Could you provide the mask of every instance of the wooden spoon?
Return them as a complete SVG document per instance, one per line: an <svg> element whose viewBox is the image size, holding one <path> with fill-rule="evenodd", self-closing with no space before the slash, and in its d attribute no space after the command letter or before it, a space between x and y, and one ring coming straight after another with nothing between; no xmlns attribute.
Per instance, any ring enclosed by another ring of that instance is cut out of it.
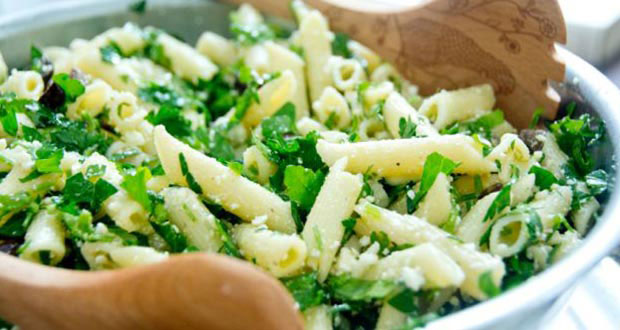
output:
<svg viewBox="0 0 620 330"><path fill-rule="evenodd" d="M21 330L64 329L113 329L120 330L209 329L222 330L245 329L303 329L299 313L295 308L293 299L278 281L250 264L220 255L197 253L177 256L156 264L114 271L86 272L47 267L28 262L0 253L0 315L8 321L19 325Z"/></svg>
<svg viewBox="0 0 620 330"><path fill-rule="evenodd" d="M550 119L555 118L560 97L549 85L549 81L564 81L565 66L556 54L555 43L566 43L566 26L557 0L403 0L404 8L391 9L387 6L367 5L374 1L332 0L305 0L307 4L321 11L329 19L330 27L335 31L343 32L374 50L397 67L403 75L419 86L423 95L434 93L438 88L453 89L487 82L493 85L498 100L497 106L506 111L507 119L519 128L527 127L537 107L544 108L543 116ZM236 4L249 3L260 10L276 16L291 17L288 0L227 0Z"/></svg>

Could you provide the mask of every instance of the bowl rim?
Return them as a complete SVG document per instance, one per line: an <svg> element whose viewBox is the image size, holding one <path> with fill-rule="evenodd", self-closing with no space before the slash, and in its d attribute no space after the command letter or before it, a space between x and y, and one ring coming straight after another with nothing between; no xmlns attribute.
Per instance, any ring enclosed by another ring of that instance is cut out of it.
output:
<svg viewBox="0 0 620 330"><path fill-rule="evenodd" d="M603 211L596 224L583 240L581 245L560 261L517 287L494 298L442 317L428 324L427 329L444 329L481 328L507 319L512 315L538 307L558 296L588 271L614 248L620 240L620 225L614 224L614 218L620 217L620 189L613 189ZM620 91L613 83L594 67L562 47L556 47L560 58L566 63L566 75L565 82L577 86L580 92L588 96L588 101L595 101L596 105L595 111L605 122L614 154L613 164L617 169L620 161L620 119L613 104L620 104ZM43 4L35 9L0 17L0 38L41 27L81 18L128 10L127 6L136 0L120 0L109 2L102 2L97 0L73 1ZM205 4L206 0L153 0L148 2L149 10L158 8ZM616 182L620 177L620 171L616 171L615 177Z"/></svg>

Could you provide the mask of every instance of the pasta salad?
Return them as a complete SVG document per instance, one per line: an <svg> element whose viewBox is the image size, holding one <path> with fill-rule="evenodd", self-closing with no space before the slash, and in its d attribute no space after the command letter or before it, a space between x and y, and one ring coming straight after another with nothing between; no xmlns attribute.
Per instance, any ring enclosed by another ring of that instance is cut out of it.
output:
<svg viewBox="0 0 620 330"><path fill-rule="evenodd" d="M596 197L608 189L608 173L596 168L589 150L606 136L603 123L589 115L574 115L575 104L567 105L564 117L552 122L534 116L530 129L516 130L496 107L493 86L485 84L423 96L390 65L365 46L340 33L332 33L323 14L295 0L291 7L299 27L294 32L273 24L248 4L231 13L230 38L204 31L194 47L162 30L130 24L108 30L90 40L75 40L67 47L32 47L29 67L9 71L0 53L0 249L22 259L51 266L87 270L114 269L162 261L175 254L196 252L220 253L249 261L279 279L294 297L308 329L411 329L517 286L551 265L578 245L595 220L600 207Z"/></svg>

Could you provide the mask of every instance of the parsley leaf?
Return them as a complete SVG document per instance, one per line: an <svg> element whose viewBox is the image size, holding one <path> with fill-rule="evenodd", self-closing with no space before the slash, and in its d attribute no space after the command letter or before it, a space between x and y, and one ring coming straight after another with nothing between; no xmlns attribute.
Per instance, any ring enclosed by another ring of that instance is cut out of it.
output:
<svg viewBox="0 0 620 330"><path fill-rule="evenodd" d="M85 88L83 84L79 80L71 78L69 74L63 73L59 73L51 77L54 83L61 87L65 94L65 101L68 103L73 103L81 95L85 92Z"/></svg>
<svg viewBox="0 0 620 330"><path fill-rule="evenodd" d="M458 122L444 129L439 133L444 134L450 134L463 133L467 134L472 135L476 133L482 134L485 138L490 139L491 137L491 130L504 122L504 116L503 111L499 110L494 111L484 115L472 121L466 122Z"/></svg>
<svg viewBox="0 0 620 330"><path fill-rule="evenodd" d="M151 200L147 191L147 182L151 177L150 171L145 167L140 167L134 175L129 174L124 176L123 181L120 186L126 190L130 197L139 203L145 210L150 212L152 209L152 205Z"/></svg>
<svg viewBox="0 0 620 330"><path fill-rule="evenodd" d="M543 113L544 113L544 109L540 108L536 108L534 113L532 117L531 121L528 128L531 129L535 129L538 124Z"/></svg>
<svg viewBox="0 0 620 330"><path fill-rule="evenodd" d="M341 56L345 58L351 58L354 56L348 47L349 35L339 32L334 34L334 37L331 43L331 47L333 55Z"/></svg>
<svg viewBox="0 0 620 330"><path fill-rule="evenodd" d="M401 117L399 121L399 135L403 138L407 138L416 137L416 135L417 125L411 121L411 119L409 116L406 120L404 117Z"/></svg>
<svg viewBox="0 0 620 330"><path fill-rule="evenodd" d="M286 188L286 192L292 201L298 203L301 208L309 211L312 207L324 181L326 176L325 173L320 170L315 172L302 166L288 165L284 172L284 184Z"/></svg>
<svg viewBox="0 0 620 330"><path fill-rule="evenodd" d="M415 300L415 292L408 288L405 288L399 292L388 300L388 304L396 309L401 312L406 314L410 314L414 313L418 311L418 307L415 303L414 298Z"/></svg>
<svg viewBox="0 0 620 330"><path fill-rule="evenodd" d="M341 242L340 246L342 246L353 236L354 232L354 228L357 223L357 218L351 217L348 218L341 221L342 225L344 228L344 233Z"/></svg>
<svg viewBox="0 0 620 330"><path fill-rule="evenodd" d="M93 218L91 213L85 210L84 210L76 214L74 214L63 212L61 218L69 233L69 238L83 242L108 242L113 240L114 236L110 234L100 234L96 232L92 223Z"/></svg>
<svg viewBox="0 0 620 330"><path fill-rule="evenodd" d="M240 18L238 12L232 12L230 15L231 26L230 24L230 31L236 41L242 45L247 46L252 45L276 38L276 32L268 25L261 22L253 24L245 24Z"/></svg>
<svg viewBox="0 0 620 330"><path fill-rule="evenodd" d="M353 277L349 275L328 276L327 285L333 297L340 300L347 301L358 302L360 301L369 302L376 299L382 299L386 297L398 287L398 284L389 280L366 280Z"/></svg>
<svg viewBox="0 0 620 330"><path fill-rule="evenodd" d="M609 179L608 174L604 170L600 169L591 172L585 176L585 180L586 184L590 191L591 195L598 195L602 193L607 190Z"/></svg>
<svg viewBox="0 0 620 330"><path fill-rule="evenodd" d="M193 176L189 170L188 167L185 157L183 153L179 153L179 158L180 166L182 174L186 179L189 188L197 194L202 194L202 189L200 185L196 182Z"/></svg>
<svg viewBox="0 0 620 330"><path fill-rule="evenodd" d="M31 195L25 192L20 192L20 193L4 195L0 195L0 217L3 217L15 211L23 209L27 207L34 199Z"/></svg>
<svg viewBox="0 0 620 330"><path fill-rule="evenodd" d="M104 46L99 49L100 51L102 61L110 64L114 64L118 63L121 58L123 57L123 53L119 45L113 41L108 44L108 45Z"/></svg>
<svg viewBox="0 0 620 330"><path fill-rule="evenodd" d="M548 170L544 168L537 166L531 166L529 173L535 175L535 184L542 190L549 189L553 184L558 182L558 179Z"/></svg>
<svg viewBox="0 0 620 330"><path fill-rule="evenodd" d="M59 206L63 211L74 215L78 215L77 207L87 208L95 212L99 210L100 205L110 196L117 192L117 188L105 180L99 179L94 185L90 180L86 179L82 173L78 173L66 179L65 187L62 194L62 202Z"/></svg>
<svg viewBox="0 0 620 330"><path fill-rule="evenodd" d="M218 233L223 244L218 252L222 252L230 256L238 258L243 258L238 248L229 232L228 226L221 220L215 218L216 228Z"/></svg>
<svg viewBox="0 0 620 330"><path fill-rule="evenodd" d="M4 132L11 136L16 136L18 131L18 122L16 116L15 110L9 107L5 107L0 104L0 121L2 125Z"/></svg>
<svg viewBox="0 0 620 330"><path fill-rule="evenodd" d="M487 271L480 275L479 278L478 282L479 288L483 291L486 296L490 298L499 295L501 292L500 288L497 287L494 282L493 279L491 271Z"/></svg>
<svg viewBox="0 0 620 330"><path fill-rule="evenodd" d="M489 207L482 221L482 222L486 222L488 220L492 219L503 210L510 205L510 198L511 184L507 184L501 189Z"/></svg>
<svg viewBox="0 0 620 330"><path fill-rule="evenodd" d="M167 131L172 135L176 137L183 137L191 135L192 132L191 127L191 122L185 118L183 116L180 108L173 107L168 105L162 105L156 115L153 111L145 118L154 125L164 125Z"/></svg>
<svg viewBox="0 0 620 330"><path fill-rule="evenodd" d="M602 140L605 135L605 124L599 119L595 118L588 114L583 114L575 120L567 116L557 121L550 125L550 130L554 135L558 144L562 151L568 155L577 173L583 176L590 172L594 166L594 162L588 148Z"/></svg>
<svg viewBox="0 0 620 330"><path fill-rule="evenodd" d="M291 102L287 102L272 116L263 120L261 124L262 131L262 135L268 138L276 136L277 134L281 134L292 133L296 131L295 122L295 106Z"/></svg>
<svg viewBox="0 0 620 330"><path fill-rule="evenodd" d="M413 212L426 195L431 188L440 172L448 176L459 166L459 163L453 161L436 152L434 152L426 158L424 165L422 177L419 189L410 204L408 202L407 208L409 213Z"/></svg>
<svg viewBox="0 0 620 330"><path fill-rule="evenodd" d="M302 311L312 307L317 306L323 303L327 300L327 294L318 281L317 273L315 272L308 273L281 279L282 282L292 295L297 303L299 304L299 309Z"/></svg>

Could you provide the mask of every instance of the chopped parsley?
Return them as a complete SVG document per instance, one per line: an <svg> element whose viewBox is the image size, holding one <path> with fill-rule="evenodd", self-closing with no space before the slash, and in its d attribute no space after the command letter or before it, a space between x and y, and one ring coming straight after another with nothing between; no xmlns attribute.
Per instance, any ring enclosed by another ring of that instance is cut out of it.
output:
<svg viewBox="0 0 620 330"><path fill-rule="evenodd" d="M352 58L353 55L348 46L348 43L350 39L348 35L343 33L334 33L334 37L331 44L332 53L337 56L341 56L345 58Z"/></svg>
<svg viewBox="0 0 620 330"><path fill-rule="evenodd" d="M535 184L542 190L549 189L553 184L558 182L558 180L553 174L553 173L546 169L539 166L531 166L529 173L535 175Z"/></svg>
<svg viewBox="0 0 620 330"><path fill-rule="evenodd" d="M569 161L574 167L578 175L584 176L591 172L594 166L594 162L589 150L594 145L602 140L605 135L605 127L603 122L597 118L595 118L588 114L584 114L573 120L569 115L549 125L550 130L554 135L559 146L569 157Z"/></svg>
<svg viewBox="0 0 620 330"><path fill-rule="evenodd" d="M459 165L459 163L453 161L436 152L435 152L427 156L424 166L422 177L419 188L413 199L408 198L407 203L407 207L408 213L412 213L415 210L431 188L440 172L446 175L450 175Z"/></svg>
<svg viewBox="0 0 620 330"><path fill-rule="evenodd" d="M123 52L118 44L112 41L108 45L104 46L99 49L100 50L101 58L103 62L111 64L115 64L118 63L123 56Z"/></svg>
<svg viewBox="0 0 620 330"><path fill-rule="evenodd" d="M73 103L81 95L85 92L85 88L83 84L79 80L72 78L69 74L63 73L58 73L52 77L53 82L59 86L64 91L66 103Z"/></svg>
<svg viewBox="0 0 620 330"><path fill-rule="evenodd" d="M180 108L174 107L167 105L162 105L157 113L152 112L145 118L154 125L163 125L170 134L176 137L184 137L192 135L191 122L183 116Z"/></svg>
<svg viewBox="0 0 620 330"><path fill-rule="evenodd" d="M182 174L185 178L190 189L196 193L197 194L202 194L202 189L200 185L196 182L193 176L189 170L185 157L183 153L179 153L179 158L180 166Z"/></svg>
<svg viewBox="0 0 620 330"><path fill-rule="evenodd" d="M282 282L292 295L295 300L299 305L299 309L303 311L315 306L317 306L325 302L328 297L327 294L318 281L317 272L311 272L304 274L281 279Z"/></svg>
<svg viewBox="0 0 620 330"><path fill-rule="evenodd" d="M401 138L407 138L416 137L416 135L417 125L411 121L411 119L409 116L406 120L403 116L399 121L399 134Z"/></svg>
<svg viewBox="0 0 620 330"><path fill-rule="evenodd" d="M298 165L287 165L284 174L284 184L286 188L286 192L290 199L295 202L303 209L309 211L312 207L324 181L326 176L326 174L320 170L316 171L316 172Z"/></svg>
<svg viewBox="0 0 620 330"><path fill-rule="evenodd" d="M510 196L511 188L512 184L507 184L501 189L492 202L484 216L482 223L492 219L501 212L501 211L510 206L511 194Z"/></svg>
<svg viewBox="0 0 620 330"><path fill-rule="evenodd" d="M128 174L124 176L123 181L120 185L129 195L133 199L141 205L143 209L149 212L152 210L152 205L151 200L147 191L147 181L151 178L151 174L148 168L144 167L141 167L136 170L135 174Z"/></svg>
<svg viewBox="0 0 620 330"><path fill-rule="evenodd" d="M490 298L498 295L501 293L501 289L496 286L493 280L492 274L490 270L486 272L482 273L479 277L478 283L479 287L486 296Z"/></svg>

